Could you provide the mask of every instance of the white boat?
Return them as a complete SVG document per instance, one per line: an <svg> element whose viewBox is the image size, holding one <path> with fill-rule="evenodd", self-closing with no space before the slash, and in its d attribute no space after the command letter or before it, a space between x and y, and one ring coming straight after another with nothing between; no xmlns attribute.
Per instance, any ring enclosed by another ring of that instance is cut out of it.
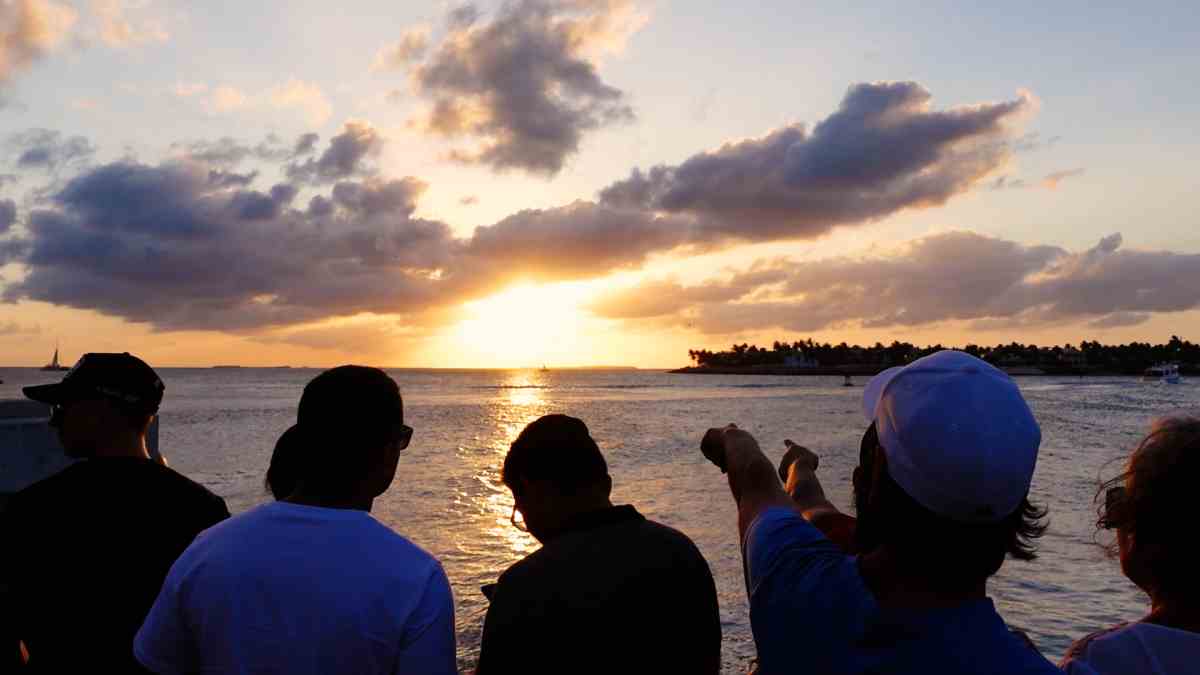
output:
<svg viewBox="0 0 1200 675"><path fill-rule="evenodd" d="M1178 364L1168 363L1164 363L1147 368L1144 372L1143 377L1143 381L1153 381L1165 384L1179 384L1181 380Z"/></svg>

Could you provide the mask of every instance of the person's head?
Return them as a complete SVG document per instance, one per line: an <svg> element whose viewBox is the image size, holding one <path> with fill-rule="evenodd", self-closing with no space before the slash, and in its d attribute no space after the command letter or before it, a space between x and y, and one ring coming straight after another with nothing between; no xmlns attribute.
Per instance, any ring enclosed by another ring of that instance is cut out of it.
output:
<svg viewBox="0 0 1200 675"><path fill-rule="evenodd" d="M1040 429L1014 382L1006 374L962 352L944 351L883 373L873 379L864 392L864 412L871 423L860 445L860 461L853 478L854 502L859 518L856 534L859 550L866 552L886 546L903 575L922 579L928 586L949 591L968 591L998 571L1007 555L1026 561L1035 558L1033 541L1043 533L1045 512L1030 503L1028 496L1040 441Z"/></svg>
<svg viewBox="0 0 1200 675"><path fill-rule="evenodd" d="M530 532L542 542L553 536L565 521L578 514L608 506L612 484L604 458L584 423L579 419L559 414L545 415L529 424L512 444L503 464L502 481L513 493L516 510L520 512Z"/></svg>
<svg viewBox="0 0 1200 675"><path fill-rule="evenodd" d="M286 430L276 442L264 480L264 486L276 500L284 500L294 492L298 484L303 456L304 444L301 430L296 424Z"/></svg>
<svg viewBox="0 0 1200 675"><path fill-rule="evenodd" d="M385 492L394 478L400 452L407 446L413 430L403 423L403 403L398 386L387 374L376 368L346 365L323 372L307 384L300 399L296 423L280 440L268 476L277 495L301 488L308 496L336 500L373 498Z"/></svg>
<svg viewBox="0 0 1200 675"><path fill-rule="evenodd" d="M1192 540L1191 526L1200 518L1200 502L1196 499L1195 490L1200 477L1200 417L1173 417L1158 420L1130 456L1124 472L1104 485L1104 496L1098 526L1117 531L1117 549L1124 574L1159 603L1171 602L1192 604L1200 602L1200 549Z"/></svg>
<svg viewBox="0 0 1200 675"><path fill-rule="evenodd" d="M28 398L51 405L50 425L56 430L67 456L80 458L99 454L143 453L146 432L161 403L165 387L155 371L142 360L127 353L89 353L82 356L59 383L25 387L23 391Z"/></svg>

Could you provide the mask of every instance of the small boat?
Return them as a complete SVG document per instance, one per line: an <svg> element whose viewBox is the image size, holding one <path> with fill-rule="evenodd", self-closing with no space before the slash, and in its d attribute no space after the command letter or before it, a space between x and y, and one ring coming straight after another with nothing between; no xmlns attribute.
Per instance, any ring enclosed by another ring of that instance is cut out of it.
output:
<svg viewBox="0 0 1200 675"><path fill-rule="evenodd" d="M850 375L846 374L845 373L844 378L843 387L852 387L857 386L853 382Z"/></svg>
<svg viewBox="0 0 1200 675"><path fill-rule="evenodd" d="M1153 381L1165 384L1179 384L1181 380L1178 364L1170 363L1162 363L1146 369L1143 374L1143 381Z"/></svg>
<svg viewBox="0 0 1200 675"><path fill-rule="evenodd" d="M69 368L59 363L59 348L56 346L51 362L43 366L40 370L45 371L60 372L69 370Z"/></svg>

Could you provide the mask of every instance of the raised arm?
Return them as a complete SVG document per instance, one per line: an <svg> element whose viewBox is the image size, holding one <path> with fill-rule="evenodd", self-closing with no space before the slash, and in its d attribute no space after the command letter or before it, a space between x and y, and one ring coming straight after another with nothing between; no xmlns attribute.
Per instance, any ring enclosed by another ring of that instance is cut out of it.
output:
<svg viewBox="0 0 1200 675"><path fill-rule="evenodd" d="M753 436L731 424L727 427L709 429L701 443L701 452L727 475L730 488L738 507L739 538L744 541L746 533L757 517L769 508L776 507L793 508L793 502L780 482L774 466L762 451Z"/></svg>

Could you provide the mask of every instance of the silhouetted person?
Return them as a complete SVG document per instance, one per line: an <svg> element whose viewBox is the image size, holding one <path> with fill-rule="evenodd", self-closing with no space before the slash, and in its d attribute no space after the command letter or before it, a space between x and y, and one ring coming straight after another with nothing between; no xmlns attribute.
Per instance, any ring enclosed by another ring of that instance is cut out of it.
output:
<svg viewBox="0 0 1200 675"><path fill-rule="evenodd" d="M1055 667L1009 632L986 594L986 580L998 571L1007 555L1026 560L1034 557L1031 540L1042 533L1041 513L1027 499L1040 441L1040 429L1011 378L980 360L960 352L944 351L878 375L865 389L864 408L877 433L874 447L866 447L853 479L857 516L853 543L861 555L850 557L811 523L837 514L818 485L794 486L791 497L779 482L777 471L751 435L732 426L708 431L702 442L702 453L726 472L738 508L752 624L761 673L1057 673ZM798 452L788 482L815 481L815 454Z"/></svg>
<svg viewBox="0 0 1200 675"><path fill-rule="evenodd" d="M295 480L277 483L280 488L292 487L283 500L265 504L229 520L199 536L174 565L134 644L137 657L148 668L159 673L286 673L296 675L334 673L416 673L439 675L456 673L453 601L447 578L437 560L369 515L374 502L393 482L400 453L408 445L413 429L403 423L403 403L396 383L379 369L344 365L321 374L306 385L299 404L298 421L283 446L294 451Z"/></svg>
<svg viewBox="0 0 1200 675"><path fill-rule="evenodd" d="M1073 644L1063 661L1062 668L1072 675L1173 675L1200 672L1200 550L1195 541L1195 524L1200 517L1195 490L1200 481L1200 418L1178 417L1158 421L1133 452L1122 475L1107 483L1099 527L1116 530L1116 549L1123 573L1150 597L1150 612L1144 618L1096 633Z"/></svg>
<svg viewBox="0 0 1200 675"><path fill-rule="evenodd" d="M145 435L163 397L164 385L149 365L129 354L85 354L59 383L24 388L27 397L52 405L51 421L67 454L83 460L13 496L0 522L0 574L11 598L7 611L17 636L28 649L31 672L141 672L133 657L132 640L154 600L171 565L198 533L229 516L224 501L203 487L148 457Z"/></svg>
<svg viewBox="0 0 1200 675"><path fill-rule="evenodd" d="M264 486L276 500L283 500L290 496L298 484L304 447L302 431L298 425L294 425L286 430L276 442L264 480Z"/></svg>
<svg viewBox="0 0 1200 675"><path fill-rule="evenodd" d="M514 673L617 673L621 672L718 673L720 668L721 631L715 587L708 565L689 538L670 528L647 520L631 506L613 506L610 500L612 482L603 456L581 420L562 415L547 415L527 426L513 443L504 461L502 478L514 495L514 526L519 512L527 529L544 546L504 571L491 594L483 633L478 672L483 675Z"/></svg>

